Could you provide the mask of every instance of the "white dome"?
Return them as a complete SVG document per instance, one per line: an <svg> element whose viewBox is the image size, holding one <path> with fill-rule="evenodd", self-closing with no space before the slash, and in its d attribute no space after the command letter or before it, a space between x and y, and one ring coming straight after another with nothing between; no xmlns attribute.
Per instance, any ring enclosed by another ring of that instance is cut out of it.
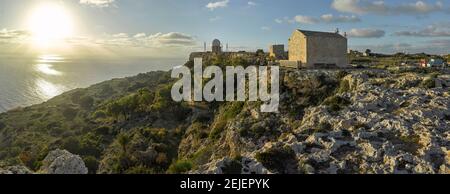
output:
<svg viewBox="0 0 450 194"><path fill-rule="evenodd" d="M215 39L214 41L213 39L212 46L216 46L220 47L221 46L221 42L217 39Z"/></svg>

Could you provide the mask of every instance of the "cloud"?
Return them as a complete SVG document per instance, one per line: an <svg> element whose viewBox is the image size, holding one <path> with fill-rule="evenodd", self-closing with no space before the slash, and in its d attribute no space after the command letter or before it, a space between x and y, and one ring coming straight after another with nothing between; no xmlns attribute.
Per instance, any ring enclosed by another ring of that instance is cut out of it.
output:
<svg viewBox="0 0 450 194"><path fill-rule="evenodd" d="M353 29L349 32L347 33L348 37L357 38L380 38L384 36L385 36L386 32L382 30L376 29Z"/></svg>
<svg viewBox="0 0 450 194"><path fill-rule="evenodd" d="M192 46L198 43L196 41L192 36L185 34L177 32L170 32L168 33L159 33L148 35L144 33L139 33L132 36L126 33L121 33L109 35L105 35L101 38L94 41L97 44L111 46L120 46L143 47L153 48L170 47L185 47Z"/></svg>
<svg viewBox="0 0 450 194"><path fill-rule="evenodd" d="M450 50L450 39L433 39L435 40L419 42L415 44L406 43L402 42L371 45L351 45L350 48L354 50L361 50L370 49L374 52L381 53L395 53L399 52L416 53L423 53L423 52L431 54L448 54L448 50Z"/></svg>
<svg viewBox="0 0 450 194"><path fill-rule="evenodd" d="M399 31L394 33L394 35L398 36L402 36L421 37L450 37L450 23L437 23L427 26L426 28L416 31Z"/></svg>
<svg viewBox="0 0 450 194"><path fill-rule="evenodd" d="M350 45L351 49L360 50L362 50L369 49L373 51L371 52L387 53L408 52L413 46L413 45L406 43L386 43L388 44L383 44L367 45L363 45L351 46Z"/></svg>
<svg viewBox="0 0 450 194"><path fill-rule="evenodd" d="M222 0L224 1L211 2L206 5L206 8L210 9L212 11L218 8L224 8L228 6L229 0Z"/></svg>
<svg viewBox="0 0 450 194"><path fill-rule="evenodd" d="M30 33L26 31L22 30L13 30L4 29L0 30L0 39L13 39L27 37L31 34Z"/></svg>
<svg viewBox="0 0 450 194"><path fill-rule="evenodd" d="M294 17L293 21L298 23L307 24L315 24L319 22L319 20L313 17L305 16L302 15L298 15Z"/></svg>
<svg viewBox="0 0 450 194"><path fill-rule="evenodd" d="M444 48L443 52L444 51L446 51L450 50L450 39L437 39L435 40L431 40L429 43L429 45L435 47L440 48Z"/></svg>
<svg viewBox="0 0 450 194"><path fill-rule="evenodd" d="M259 5L257 3L253 1L249 1L248 4L250 6L254 6Z"/></svg>
<svg viewBox="0 0 450 194"><path fill-rule="evenodd" d="M321 20L326 23L353 23L360 22L361 20L360 18L354 15L350 16L346 16L342 15L338 16L335 16L331 14L326 14L321 16Z"/></svg>
<svg viewBox="0 0 450 194"><path fill-rule="evenodd" d="M0 32L0 43L5 44L10 44L19 43L19 44L23 43L30 38L30 34L28 31L22 30L17 30L1 29Z"/></svg>
<svg viewBox="0 0 450 194"><path fill-rule="evenodd" d="M84 4L97 7L103 7L101 8L108 7L109 7L114 4L115 0L80 0L80 4Z"/></svg>
<svg viewBox="0 0 450 194"><path fill-rule="evenodd" d="M275 19L275 22L280 24L285 22L289 23L293 23L295 22L303 24L307 24L328 23L354 23L359 22L362 20L360 18L354 15L349 16L343 15L335 16L332 14L325 14L320 17L319 18L307 16L299 15L296 16L292 19L288 19L290 18L286 17L282 19Z"/></svg>
<svg viewBox="0 0 450 194"><path fill-rule="evenodd" d="M398 5L388 5L382 0L333 0L331 7L336 10L342 12L346 13L361 14L366 14L370 13L382 15L398 15L402 14L417 15L425 15L429 14L433 12L448 12L449 9L445 9L442 2L438 1L434 4L427 3L419 0L414 3L406 3Z"/></svg>

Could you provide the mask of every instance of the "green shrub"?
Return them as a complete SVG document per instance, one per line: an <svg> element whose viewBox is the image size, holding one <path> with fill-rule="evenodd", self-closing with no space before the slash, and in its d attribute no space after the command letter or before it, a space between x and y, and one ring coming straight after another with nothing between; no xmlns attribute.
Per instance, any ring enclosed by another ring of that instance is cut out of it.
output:
<svg viewBox="0 0 450 194"><path fill-rule="evenodd" d="M241 112L244 105L244 103L242 102L234 102L230 104L232 105L226 105L223 107L223 111L220 118L222 120L216 121L216 122L213 129L211 130L210 137L212 139L218 139L228 123L229 120L233 119Z"/></svg>
<svg viewBox="0 0 450 194"><path fill-rule="evenodd" d="M80 144L81 148L80 155L89 155L97 157L100 157L102 153L103 146L102 145L102 138L98 136L97 136L93 133L88 133L80 137Z"/></svg>
<svg viewBox="0 0 450 194"><path fill-rule="evenodd" d="M191 170L193 166L191 162L187 161L177 161L171 165L168 170L168 173L175 174L180 174L185 173Z"/></svg>
<svg viewBox="0 0 450 194"><path fill-rule="evenodd" d="M223 168L222 166L222 170L223 174L240 174L242 173L242 169L243 167L240 161L234 160L233 160L228 163L227 162Z"/></svg>
<svg viewBox="0 0 450 194"><path fill-rule="evenodd" d="M88 169L89 174L96 174L99 164L98 160L95 157L91 156L87 156L83 158L83 160L85 164Z"/></svg>
<svg viewBox="0 0 450 194"><path fill-rule="evenodd" d="M71 101L75 104L80 104L80 100L81 98L85 93L85 91L84 90L80 90L75 92L71 95Z"/></svg>
<svg viewBox="0 0 450 194"><path fill-rule="evenodd" d="M417 135L412 135L408 136L403 136L399 137L400 141L402 142L402 146L401 149L412 154L417 154L419 149L423 147L420 143L420 137Z"/></svg>
<svg viewBox="0 0 450 194"><path fill-rule="evenodd" d="M215 123L214 127L211 131L209 137L211 139L218 139L223 131L224 131L227 124L228 120L224 120L226 119L222 120L221 120Z"/></svg>
<svg viewBox="0 0 450 194"><path fill-rule="evenodd" d="M313 132L318 133L325 133L329 132L333 130L333 128L331 124L327 122L322 122L315 128L314 128Z"/></svg>
<svg viewBox="0 0 450 194"><path fill-rule="evenodd" d="M62 144L62 148L70 152L70 153L77 154L81 154L81 145L79 139L76 137L69 137L64 140L63 140Z"/></svg>
<svg viewBox="0 0 450 194"><path fill-rule="evenodd" d="M0 130L5 128L7 126L2 122L0 120Z"/></svg>
<svg viewBox="0 0 450 194"><path fill-rule="evenodd" d="M267 152L257 153L256 155L256 159L260 162L268 169L275 172L280 173L287 173L287 171L288 165L295 164L296 162L296 158L295 153L291 148L287 147L282 147L284 148L272 148L266 151Z"/></svg>
<svg viewBox="0 0 450 194"><path fill-rule="evenodd" d="M208 161L213 153L212 147L206 147L198 151L191 157L191 161L192 161L194 165L200 165L208 162Z"/></svg>
<svg viewBox="0 0 450 194"><path fill-rule="evenodd" d="M70 108L72 107L65 107L67 108L63 108L62 113L64 117L68 120L72 120L76 117L78 113L78 109Z"/></svg>
<svg viewBox="0 0 450 194"><path fill-rule="evenodd" d="M345 76L349 75L349 73L345 71L339 71L336 76L338 80L340 80L344 78Z"/></svg>
<svg viewBox="0 0 450 194"><path fill-rule="evenodd" d="M92 97L88 96L84 96L80 98L80 100L79 105L84 109L91 109L94 103L94 99Z"/></svg>
<svg viewBox="0 0 450 194"><path fill-rule="evenodd" d="M99 119L104 118L107 116L106 112L102 110L98 110L100 111L96 111L93 115L94 120L95 119Z"/></svg>
<svg viewBox="0 0 450 194"><path fill-rule="evenodd" d="M340 83L339 90L338 88L338 93L343 93L350 92L350 84L348 80L342 80Z"/></svg>
<svg viewBox="0 0 450 194"><path fill-rule="evenodd" d="M103 136L110 135L111 133L111 128L108 126L104 126L100 127L96 129L95 128L95 133L98 135L105 135Z"/></svg>
<svg viewBox="0 0 450 194"><path fill-rule="evenodd" d="M431 78L430 78L423 80L420 85L420 87L427 89L435 88L436 87L435 82L435 80Z"/></svg>
<svg viewBox="0 0 450 194"><path fill-rule="evenodd" d="M331 111L336 112L341 110L351 104L352 103L348 100L344 98L337 96L333 96L328 98L323 102L323 105L329 106Z"/></svg>
<svg viewBox="0 0 450 194"><path fill-rule="evenodd" d="M149 174L155 174L155 171L153 169L146 167L142 165L138 166L135 166L130 168L125 171L125 174L142 174L140 175Z"/></svg>

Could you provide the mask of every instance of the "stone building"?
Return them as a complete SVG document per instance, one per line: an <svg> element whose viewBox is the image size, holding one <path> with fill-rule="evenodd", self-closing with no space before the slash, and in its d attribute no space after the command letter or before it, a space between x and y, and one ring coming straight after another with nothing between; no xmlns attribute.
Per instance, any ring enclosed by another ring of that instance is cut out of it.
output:
<svg viewBox="0 0 450 194"><path fill-rule="evenodd" d="M348 49L346 37L341 35L337 32L333 33L327 32L322 32L299 30L295 30L289 40L289 60L280 62L282 66L294 67L315 68L345 67L348 65L347 48Z"/></svg>
<svg viewBox="0 0 450 194"><path fill-rule="evenodd" d="M275 58L273 59L279 60L286 59L285 46L283 45L270 45L269 48L269 56Z"/></svg>
<svg viewBox="0 0 450 194"><path fill-rule="evenodd" d="M212 52L218 54L218 53L222 53L222 47L221 43L218 39L214 39L216 40L213 40L212 45Z"/></svg>

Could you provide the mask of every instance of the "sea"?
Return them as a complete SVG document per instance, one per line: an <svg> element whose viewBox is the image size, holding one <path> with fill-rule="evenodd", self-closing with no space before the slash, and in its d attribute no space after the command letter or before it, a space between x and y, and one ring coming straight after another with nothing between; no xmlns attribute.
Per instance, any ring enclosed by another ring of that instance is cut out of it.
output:
<svg viewBox="0 0 450 194"><path fill-rule="evenodd" d="M136 75L140 73L155 71L168 71L176 66L183 65L187 59L165 59L143 58L122 58L118 59L106 58L82 58L62 56L62 55L49 54L32 57L10 57L0 56L0 113L20 107L24 107L44 102L67 91L78 88L84 88L97 83L115 78L122 78Z"/></svg>

